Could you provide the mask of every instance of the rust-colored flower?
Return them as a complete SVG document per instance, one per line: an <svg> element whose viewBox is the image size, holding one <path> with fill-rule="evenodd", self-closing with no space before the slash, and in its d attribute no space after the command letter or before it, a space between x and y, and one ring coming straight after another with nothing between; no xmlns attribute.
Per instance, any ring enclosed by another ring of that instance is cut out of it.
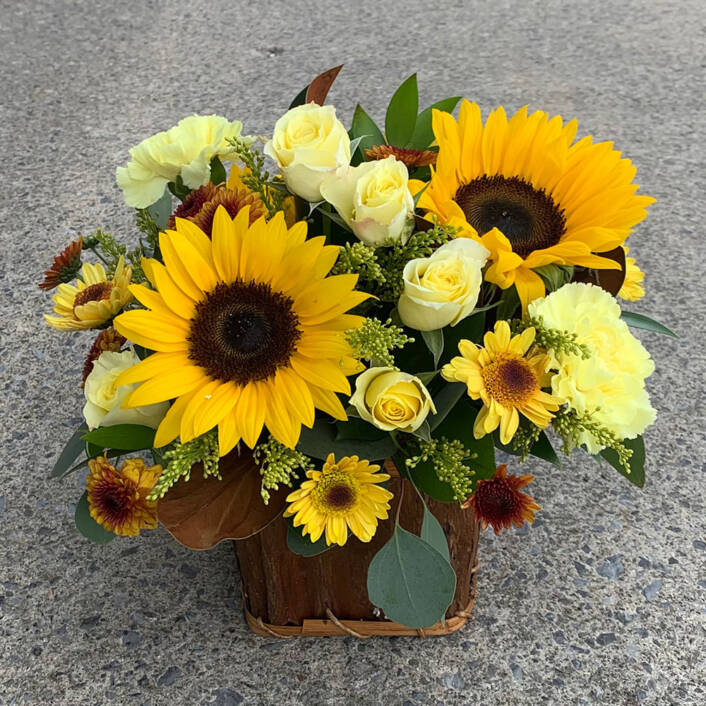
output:
<svg viewBox="0 0 706 706"><path fill-rule="evenodd" d="M92 345L84 364L82 378L82 386L84 385L88 376L92 371L94 361L99 357L101 353L106 351L119 352L126 339L118 333L115 329L111 327L100 332Z"/></svg>
<svg viewBox="0 0 706 706"><path fill-rule="evenodd" d="M142 459L136 458L125 460L119 470L105 458L101 456L89 461L89 474L87 480L87 492L89 508L91 517L106 529L118 535L129 536L137 536L141 529L155 529L157 525L157 501L150 501L146 498L162 472L162 467L158 465L147 467Z"/></svg>
<svg viewBox="0 0 706 706"><path fill-rule="evenodd" d="M167 229L175 229L175 218L183 218L191 220L199 213L206 202L213 197L218 190L218 187L210 182L190 192L170 217L167 224Z"/></svg>
<svg viewBox="0 0 706 706"><path fill-rule="evenodd" d="M437 152L430 150L423 150L409 149L388 145L380 145L364 150L365 159L369 161L385 159L390 156L394 156L398 160L404 163L409 169L432 165L436 164Z"/></svg>
<svg viewBox="0 0 706 706"><path fill-rule="evenodd" d="M223 205L232 219L246 206L250 206L249 219L250 225L266 213L264 204L258 195L246 189L232 189L224 187L217 190L211 198L204 203L199 213L190 218L203 232L210 236L214 215L218 206Z"/></svg>
<svg viewBox="0 0 706 706"><path fill-rule="evenodd" d="M471 507L477 519L484 529L491 524L497 536L502 528L509 528L512 523L517 527L521 527L524 522L534 522L534 512L540 508L532 497L518 490L533 480L533 475L516 476L507 474L507 464L501 464L497 469L492 479L477 481L475 493L464 503L463 508Z"/></svg>
<svg viewBox="0 0 706 706"><path fill-rule="evenodd" d="M84 240L80 237L65 248L59 255L55 257L50 268L44 272L44 280L38 286L43 290L48 291L56 287L62 283L67 283L71 281L77 276L81 263L81 254Z"/></svg>

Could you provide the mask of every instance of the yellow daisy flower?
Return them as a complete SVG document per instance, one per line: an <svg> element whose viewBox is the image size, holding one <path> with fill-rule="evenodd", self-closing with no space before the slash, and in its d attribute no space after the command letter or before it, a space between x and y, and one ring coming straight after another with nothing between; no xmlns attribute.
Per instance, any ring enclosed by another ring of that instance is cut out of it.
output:
<svg viewBox="0 0 706 706"><path fill-rule="evenodd" d="M128 287L133 273L131 267L125 265L121 255L112 280L108 279L104 267L100 264L83 264L81 271L81 278L77 278L76 285L62 283L57 286L57 293L53 296L54 306L53 311L57 316L43 315L47 324L59 330L80 330L96 328L107 322L133 299Z"/></svg>
<svg viewBox="0 0 706 706"><path fill-rule="evenodd" d="M155 529L157 525L157 501L148 501L147 496L162 473L162 467L158 465L147 467L141 458L126 459L119 470L104 457L89 460L89 474L87 478L87 493L90 515L96 522L117 535L130 536L138 536L141 529Z"/></svg>
<svg viewBox="0 0 706 706"><path fill-rule="evenodd" d="M292 449L298 442L302 424L313 426L316 407L343 421L347 418L336 393L350 393L347 377L363 368L353 357L344 332L362 325L363 318L345 313L370 296L354 290L358 275L326 276L337 259L339 247L325 245L325 237L306 239L307 225L301 221L288 230L281 212L268 222L262 217L249 226L249 207L242 209L233 220L222 206L215 211L211 239L189 220L176 219L176 229L160 233L160 248L165 265L153 260L144 260L144 269L154 289L135 284L129 289L148 310L131 310L115 318L115 327L124 337L156 352L119 377L117 385L141 383L126 400L125 406L136 407L177 398L157 430L154 446L161 447L179 436L184 443L217 426L221 456L227 454L241 439L253 449L264 427L279 441Z"/></svg>
<svg viewBox="0 0 706 706"><path fill-rule="evenodd" d="M509 443L519 426L519 412L540 428L546 428L559 405L558 399L540 389L549 385L551 376L544 373L549 359L547 354L530 351L535 337L535 329L530 327L518 335L511 337L510 327L506 321L497 321L493 332L487 331L484 338L485 347L479 347L467 340L461 340L458 345L461 356L453 358L442 370L442 376L449 381L458 381L466 384L469 396L473 399L481 399L483 403L474 423L474 437L480 438L500 427L500 439L503 444Z"/></svg>
<svg viewBox="0 0 706 706"><path fill-rule="evenodd" d="M297 527L303 525L302 535L309 534L312 542L316 542L324 532L327 545L336 544L342 546L346 543L349 530L363 542L369 542L377 531L378 519L387 519L392 493L376 484L389 480L390 476L385 473L378 473L380 466L371 464L366 460L361 460L356 456L344 457L337 463L333 454L329 454L322 471L307 471L308 480L302 483L299 489L289 494L286 501L291 503L284 513L285 517L294 516L293 525Z"/></svg>
<svg viewBox="0 0 706 706"><path fill-rule="evenodd" d="M594 143L590 136L574 142L577 127L576 120L564 125L560 116L551 117L540 110L528 116L526 106L508 119L502 106L489 114L484 126L478 105L463 101L457 122L450 114L434 110L433 131L439 146L439 156L430 182L417 205L437 215L442 222L461 227L463 236L477 238L491 253L492 264L486 272L486 279L505 289L515 284L524 311L530 301L544 295L544 283L534 269L549 264L574 265L599 269L618 269L617 263L594 254L608 251L622 245L634 226L646 217L646 208L655 199L636 193L638 186L632 182L637 170L608 142ZM417 181L410 186L415 193L425 185Z"/></svg>
<svg viewBox="0 0 706 706"><path fill-rule="evenodd" d="M629 301L637 301L643 298L645 294L643 283L645 275L636 263L635 258L627 257L629 250L628 246L623 246L626 257L626 268L625 279L621 288L618 293L619 298Z"/></svg>

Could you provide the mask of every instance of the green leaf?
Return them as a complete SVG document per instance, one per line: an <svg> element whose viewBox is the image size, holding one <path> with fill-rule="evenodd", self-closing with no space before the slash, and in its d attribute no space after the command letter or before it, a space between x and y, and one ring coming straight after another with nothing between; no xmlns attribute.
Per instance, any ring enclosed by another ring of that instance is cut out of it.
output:
<svg viewBox="0 0 706 706"><path fill-rule="evenodd" d="M428 420L424 420L424 422L412 433L416 436L426 441L431 441L431 433L430 426Z"/></svg>
<svg viewBox="0 0 706 706"><path fill-rule="evenodd" d="M181 175L178 175L174 182L169 182L167 185L168 190L177 198L183 202L186 197L188 196L191 191L183 182Z"/></svg>
<svg viewBox="0 0 706 706"><path fill-rule="evenodd" d="M429 510L425 505L424 510L423 522L421 529L420 538L439 552L445 558L447 562L450 562L450 556L447 538L442 527L437 519Z"/></svg>
<svg viewBox="0 0 706 706"><path fill-rule="evenodd" d="M225 168L217 155L216 155L211 159L210 166L210 180L212 184L217 185L224 183L227 178Z"/></svg>
<svg viewBox="0 0 706 706"><path fill-rule="evenodd" d="M642 435L634 439L626 439L622 442L626 448L632 449L633 453L629 461L630 473L627 473L623 467L619 462L618 454L611 448L605 448L600 452L600 456L604 459L614 468L634 484L640 488L644 487L645 477L644 473L645 453L644 441Z"/></svg>
<svg viewBox="0 0 706 706"><path fill-rule="evenodd" d="M325 532L316 542L312 542L309 535L303 536L302 531L302 527L295 528L293 525L293 517L286 518L287 526L287 543L289 550L300 556L309 557L315 556L323 553L333 547L327 545L325 539Z"/></svg>
<svg viewBox="0 0 706 706"><path fill-rule="evenodd" d="M444 420L449 413L463 396L466 392L466 384L458 382L447 382L434 398L434 402L436 409L436 413L429 418L430 430L434 431Z"/></svg>
<svg viewBox="0 0 706 706"><path fill-rule="evenodd" d="M392 537L373 558L369 566L367 582L369 600L381 609L387 618L411 628L430 627L442 619L454 596L456 585L456 576L448 561L435 549L426 542L398 525Z"/></svg>
<svg viewBox="0 0 706 706"><path fill-rule="evenodd" d="M97 445L93 443L87 441L85 445L85 452L88 459L93 459L97 457L102 455L105 447L101 445Z"/></svg>
<svg viewBox="0 0 706 706"><path fill-rule="evenodd" d="M345 422L341 421L336 422L337 432L336 439L379 440L389 435L368 422L356 416L353 416L348 412L349 419Z"/></svg>
<svg viewBox="0 0 706 706"><path fill-rule="evenodd" d="M392 97L386 113L385 124L385 134L388 144L404 147L411 138L416 126L418 107L418 98L417 77L416 72L403 82Z"/></svg>
<svg viewBox="0 0 706 706"><path fill-rule="evenodd" d="M477 310L472 314L459 322L456 326L449 326L444 329L444 339L445 343L444 352L441 359L441 363L447 363L454 357L459 355L458 348L459 341L464 339L469 340L475 343L481 343L485 330L485 320L486 318L484 310Z"/></svg>
<svg viewBox="0 0 706 706"><path fill-rule="evenodd" d="M378 440L342 439L336 439L337 426L323 419L318 419L311 430L303 426L297 448L301 452L318 459L324 460L333 452L337 460L344 456L356 455L362 458L372 461L384 460L389 457L395 452L396 448L390 436L386 435Z"/></svg>
<svg viewBox="0 0 706 706"><path fill-rule="evenodd" d="M306 96L309 86L307 85L297 94L290 104L289 109L291 109L301 105L305 104L306 100Z"/></svg>
<svg viewBox="0 0 706 706"><path fill-rule="evenodd" d="M530 450L530 455L546 461L558 467L562 467L562 463L545 432L543 430ZM520 456L521 454L517 451L513 450L511 444L505 445L500 441L499 430L496 430L492 436L495 447L513 456Z"/></svg>
<svg viewBox="0 0 706 706"><path fill-rule="evenodd" d="M106 544L115 538L115 534L105 529L91 517L88 503L87 492L84 492L76 507L75 516L75 524L78 531L90 540L98 544Z"/></svg>
<svg viewBox="0 0 706 706"><path fill-rule="evenodd" d="M86 441L102 448L119 449L125 451L134 451L152 448L154 443L155 430L147 426L131 424L122 424L106 427L100 427L86 434L82 438Z"/></svg>
<svg viewBox="0 0 706 706"><path fill-rule="evenodd" d="M86 426L82 423L72 435L59 456L50 474L50 478L62 477L68 473L72 464L85 449L85 444L82 436L87 432Z"/></svg>
<svg viewBox="0 0 706 706"><path fill-rule="evenodd" d="M433 104L421 112L417 118L415 127L412 136L406 146L409 148L422 150L427 148L434 140L434 136L432 126L432 111L435 109L445 112L452 112L460 100L460 96L455 96L441 100Z"/></svg>
<svg viewBox="0 0 706 706"><path fill-rule="evenodd" d="M412 469L408 469L405 464L405 457L399 452L394 458L395 464L402 474L407 475L412 482L416 485L419 490L435 500L448 503L455 502L452 489L447 483L441 481L436 474L431 461L421 462Z"/></svg>
<svg viewBox="0 0 706 706"><path fill-rule="evenodd" d="M169 189L165 188L164 192L160 198L153 204L146 209L159 230L165 229L172 210L172 198Z"/></svg>
<svg viewBox="0 0 706 706"><path fill-rule="evenodd" d="M427 347L432 354L434 359L434 367L436 368L444 349L444 336L442 328L430 331L420 331L421 335Z"/></svg>
<svg viewBox="0 0 706 706"><path fill-rule="evenodd" d="M419 200L429 186L430 182L429 181L426 185L415 194L413 200L415 208L416 208Z"/></svg>
<svg viewBox="0 0 706 706"><path fill-rule="evenodd" d="M518 310L521 305L515 286L513 285L507 289L503 290L501 295L500 302L497 313L497 320L510 320Z"/></svg>
<svg viewBox="0 0 706 706"><path fill-rule="evenodd" d="M362 154L365 150L378 145L384 144L385 140L381 131L372 119L358 103L355 109L352 121L351 131L353 139L362 138L358 144L358 148Z"/></svg>
<svg viewBox="0 0 706 706"><path fill-rule="evenodd" d="M547 292L552 292L557 290L572 279L574 272L574 267L570 265L566 266L551 264L534 268L534 272L540 276L544 281Z"/></svg>
<svg viewBox="0 0 706 706"><path fill-rule="evenodd" d="M427 387L431 382L438 374L439 370L433 371L416 373L416 377Z"/></svg>
<svg viewBox="0 0 706 706"><path fill-rule="evenodd" d="M665 326L647 316L640 314L623 310L621 313L621 318L630 326L654 332L673 337L678 338L677 334L676 334Z"/></svg>

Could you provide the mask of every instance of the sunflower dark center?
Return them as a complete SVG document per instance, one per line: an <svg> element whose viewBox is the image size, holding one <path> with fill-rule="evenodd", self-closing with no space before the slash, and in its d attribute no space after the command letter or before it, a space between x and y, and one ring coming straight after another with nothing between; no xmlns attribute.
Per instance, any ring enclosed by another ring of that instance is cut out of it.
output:
<svg viewBox="0 0 706 706"><path fill-rule="evenodd" d="M340 510L345 509L351 506L356 498L353 490L349 485L343 484L337 484L331 486L326 490L325 499L326 504L332 508Z"/></svg>
<svg viewBox="0 0 706 706"><path fill-rule="evenodd" d="M455 198L469 222L481 236L496 227L509 239L515 252L524 258L535 250L549 247L559 242L565 227L565 214L545 192L516 177L507 178L499 175L481 177L461 186L457 191Z"/></svg>
<svg viewBox="0 0 706 706"><path fill-rule="evenodd" d="M226 382L231 381L241 385L273 377L279 367L287 366L301 334L298 319L292 308L293 301L279 292L273 292L267 284L238 280L229 284L220 284L207 295L206 299L198 304L191 324L189 357L214 379Z"/></svg>
<svg viewBox="0 0 706 706"><path fill-rule="evenodd" d="M109 282L101 282L89 285L79 292L74 299L74 309L91 301L98 301L109 298L113 285Z"/></svg>

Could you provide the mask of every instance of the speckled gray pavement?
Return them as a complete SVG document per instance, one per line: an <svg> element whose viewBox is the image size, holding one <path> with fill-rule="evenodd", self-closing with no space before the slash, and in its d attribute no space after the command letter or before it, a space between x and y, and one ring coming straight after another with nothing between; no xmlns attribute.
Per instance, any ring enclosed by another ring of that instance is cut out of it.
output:
<svg viewBox="0 0 706 706"><path fill-rule="evenodd" d="M0 100L0 346L0 704L219 704L399 704L558 704L702 704L706 702L706 510L704 502L704 218L704 26L706 7L702 0L598 2L524 1L351 2L119 1L0 1L2 96ZM633 308L674 326L681 340L643 335L658 367L649 385L660 419L647 433L648 483L642 492L613 472L581 457L560 469L529 463L541 512L532 529L481 538L479 588L473 620L459 634L437 638L267 640L250 634L244 623L232 548L227 543L202 554L183 549L162 530L99 548L75 534L72 517L81 479L61 485L45 480L50 465L80 418L79 368L91 335L63 335L45 328L40 316L50 300L35 287L41 272L70 237L101 226L123 235L135 232L112 175L131 145L193 112L214 112L243 120L249 133L267 133L299 88L319 71L344 61L346 65L330 97L347 123L357 99L379 119L394 88L412 71L419 70L423 104L460 92L488 109L500 103L513 110L525 104L580 119L580 133L613 140L636 164L642 189L659 200L629 243L647 273L647 297Z"/></svg>

